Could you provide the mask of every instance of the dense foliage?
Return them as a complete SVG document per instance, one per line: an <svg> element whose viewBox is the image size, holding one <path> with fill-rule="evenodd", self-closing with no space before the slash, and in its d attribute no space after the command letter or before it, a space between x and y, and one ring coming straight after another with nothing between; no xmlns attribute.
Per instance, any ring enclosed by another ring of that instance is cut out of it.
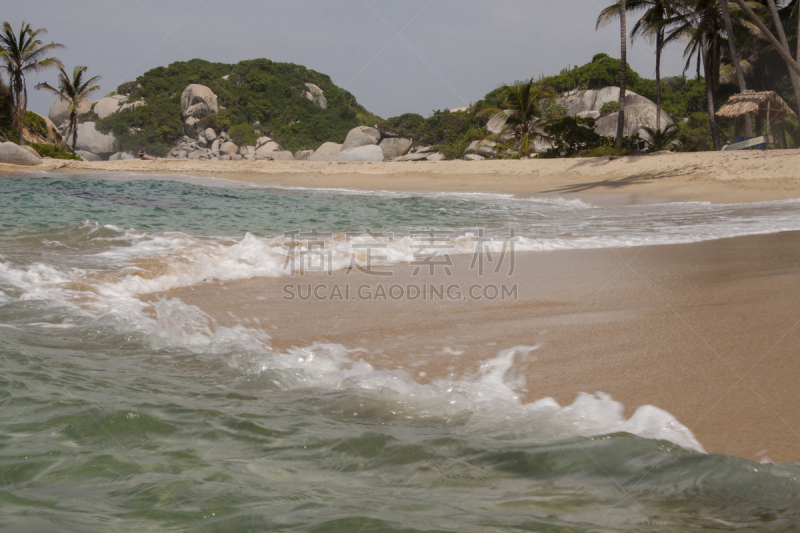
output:
<svg viewBox="0 0 800 533"><path fill-rule="evenodd" d="M31 143L29 146L35 150L43 157L47 157L55 159L74 160L82 160L80 157L76 156L60 147L55 145L49 144Z"/></svg>
<svg viewBox="0 0 800 533"><path fill-rule="evenodd" d="M105 132L113 132L119 137L122 150L137 150L144 145L150 154L163 155L184 135L180 98L185 87L193 83L206 85L218 96L221 110L218 116L209 116L204 122L219 132L233 129L245 139L251 139L255 132L251 125L259 122L261 130L289 150L314 149L326 141L342 142L350 129L360 125L374 125L380 119L363 108L350 93L336 86L328 76L295 64L273 62L266 59L250 60L231 65L194 59L151 70L136 80L122 85L116 92L129 95L130 102L143 98L148 105L112 115L98 122L98 130ZM327 109L322 109L304 96L307 81L322 88L328 103Z"/></svg>
<svg viewBox="0 0 800 533"><path fill-rule="evenodd" d="M430 117L425 118L420 115L411 113L388 119L378 124L381 129L390 131L402 137L413 139L415 145L422 146L432 146L450 158L460 158L470 143L475 140L482 138L485 134L485 120L476 117L474 113L466 111L451 112L447 110L434 111Z"/></svg>

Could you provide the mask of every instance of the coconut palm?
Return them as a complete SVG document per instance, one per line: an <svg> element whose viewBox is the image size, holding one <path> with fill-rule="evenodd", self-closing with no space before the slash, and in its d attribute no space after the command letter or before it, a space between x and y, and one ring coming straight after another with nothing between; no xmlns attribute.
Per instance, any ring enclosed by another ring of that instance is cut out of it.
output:
<svg viewBox="0 0 800 533"><path fill-rule="evenodd" d="M73 71L71 79L62 66L58 68L60 69L58 90L47 83L41 83L36 86L36 89L44 89L49 91L68 102L70 112L68 129L66 133L66 140L72 135L72 151L75 153L78 134L77 132L78 110L80 106L84 101L88 100L90 95L101 88L94 84L102 78L100 76L96 76L84 81L84 75L89 67L83 66L76 66Z"/></svg>
<svg viewBox="0 0 800 533"><path fill-rule="evenodd" d="M656 125L660 130L662 107L661 67L662 52L665 46L665 35L667 24L676 14L678 6L682 4L682 0L626 0L625 9L629 12L644 12L632 29L630 35L632 40L641 35L650 42L655 43L656 61L655 73L656 77L656 94L657 116ZM600 28L620 16L623 2L617 2L602 10L598 18L596 28Z"/></svg>
<svg viewBox="0 0 800 533"><path fill-rule="evenodd" d="M721 148L720 134L716 120L716 103L720 80L721 51L723 44L724 22L720 5L720 0L693 0L684 4L680 11L669 23L673 28L667 35L664 43L668 44L674 41L687 41L684 55L687 59L685 70L689 68L693 59L697 60L697 71L699 78L702 66L705 83L709 118L713 143L716 150Z"/></svg>
<svg viewBox="0 0 800 533"><path fill-rule="evenodd" d="M4 22L2 32L0 36L0 59L5 65L9 79L13 103L15 125L18 131L20 144L24 144L23 133L24 118L27 111L27 92L25 76L29 73L63 65L56 57L45 57L56 49L63 49L63 45L55 43L43 44L39 37L47 33L45 29L31 29L30 25L23 21L20 30L16 35L8 22Z"/></svg>
<svg viewBox="0 0 800 533"><path fill-rule="evenodd" d="M506 96L505 109L495 108L488 108L481 111L478 115L485 116L501 121L502 125L498 133L491 134L482 140L495 139L507 150L516 149L522 154L527 155L531 152L535 139L546 137L541 128L544 124L544 103L555 101L555 93L542 89L532 80L503 86Z"/></svg>
<svg viewBox="0 0 800 533"><path fill-rule="evenodd" d="M732 61L740 90L743 93L747 88L744 73L740 60L739 53L736 45L736 41L730 12L728 0L720 0L720 5ZM753 137L753 130L752 117L746 114L745 120L747 137Z"/></svg>
<svg viewBox="0 0 800 533"><path fill-rule="evenodd" d="M645 131L650 137L646 142L650 151L655 152L668 149L676 143L679 132L675 124L670 124L663 129L659 128L652 128L644 126L641 129Z"/></svg>

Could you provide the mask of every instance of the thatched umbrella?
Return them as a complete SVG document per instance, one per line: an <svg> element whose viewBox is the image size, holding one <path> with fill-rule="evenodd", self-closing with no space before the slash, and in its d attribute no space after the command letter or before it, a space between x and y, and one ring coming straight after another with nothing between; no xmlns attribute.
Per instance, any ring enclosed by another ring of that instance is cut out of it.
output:
<svg viewBox="0 0 800 533"><path fill-rule="evenodd" d="M766 119L768 133L771 137L771 132L770 123L771 119L781 119L789 117L796 117L795 113L777 93L773 91L758 92L750 90L746 90L730 97L727 103L716 112L717 116L736 118L750 114L757 114L761 119Z"/></svg>
<svg viewBox="0 0 800 533"><path fill-rule="evenodd" d="M727 103L715 113L719 116L736 118L748 114L756 114L762 117L780 119L788 117L796 117L796 115L781 97L776 92L772 91L757 92L750 90L746 90L730 97Z"/></svg>

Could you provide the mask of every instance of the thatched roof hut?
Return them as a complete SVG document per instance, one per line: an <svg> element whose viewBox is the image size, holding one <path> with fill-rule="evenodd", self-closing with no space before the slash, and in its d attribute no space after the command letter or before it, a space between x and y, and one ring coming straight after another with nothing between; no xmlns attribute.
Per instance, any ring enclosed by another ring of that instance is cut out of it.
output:
<svg viewBox="0 0 800 533"><path fill-rule="evenodd" d="M796 117L795 113L777 93L773 91L757 92L751 90L747 90L740 93L733 95L724 106L719 109L716 114L719 116L736 118L749 114L757 114L763 118L772 119L780 119L788 117Z"/></svg>

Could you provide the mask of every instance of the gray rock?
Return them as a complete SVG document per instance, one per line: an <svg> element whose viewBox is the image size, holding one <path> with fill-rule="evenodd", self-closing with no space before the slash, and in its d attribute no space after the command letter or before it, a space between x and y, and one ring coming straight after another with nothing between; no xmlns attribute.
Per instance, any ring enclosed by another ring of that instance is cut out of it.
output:
<svg viewBox="0 0 800 533"><path fill-rule="evenodd" d="M118 152L110 156L108 160L110 161L114 161L121 160L122 158L122 152Z"/></svg>
<svg viewBox="0 0 800 533"><path fill-rule="evenodd" d="M411 139L395 138L388 138L382 140L379 145L382 150L384 155L384 159L389 160L406 155L410 149L413 142Z"/></svg>
<svg viewBox="0 0 800 533"><path fill-rule="evenodd" d="M380 141L380 131L376 129L363 126L352 129L349 133L342 147L342 152L358 147L372 145L377 145Z"/></svg>
<svg viewBox="0 0 800 533"><path fill-rule="evenodd" d="M240 161L244 159L243 156L242 156L238 154L231 154L230 157L232 161Z"/></svg>
<svg viewBox="0 0 800 533"><path fill-rule="evenodd" d="M229 161L231 160L231 156L226 154L225 155L221 155L219 158L220 161Z"/></svg>
<svg viewBox="0 0 800 533"><path fill-rule="evenodd" d="M469 155L476 154L484 158L492 153L497 144L491 141L473 141L468 147L465 152L465 155Z"/></svg>
<svg viewBox="0 0 800 533"><path fill-rule="evenodd" d="M384 153L380 146L373 144L362 146L345 150L327 159L327 161L367 162L382 162L384 159Z"/></svg>
<svg viewBox="0 0 800 533"><path fill-rule="evenodd" d="M502 132L505 125L508 117L511 113L511 110L505 110L502 114L498 112L498 113L492 116L487 123L486 129L488 133L496 134Z"/></svg>
<svg viewBox="0 0 800 533"><path fill-rule="evenodd" d="M119 107L119 112L131 111L139 107L145 106L146 104L144 100L139 100L137 101L124 103Z"/></svg>
<svg viewBox="0 0 800 533"><path fill-rule="evenodd" d="M86 151L80 150L76 150L76 154L86 161L95 162L102 161L101 157L93 153Z"/></svg>
<svg viewBox="0 0 800 533"><path fill-rule="evenodd" d="M469 107L457 107L449 110L450 113L465 112L469 110Z"/></svg>
<svg viewBox="0 0 800 533"><path fill-rule="evenodd" d="M410 153L432 153L433 151L433 147L431 146L418 147L411 148Z"/></svg>
<svg viewBox="0 0 800 533"><path fill-rule="evenodd" d="M252 155L254 155L256 150L254 146L248 146L246 147L245 147L247 154Z"/></svg>
<svg viewBox="0 0 800 533"><path fill-rule="evenodd" d="M12 142L5 142L0 145L0 163L24 166L34 166L42 164L42 159L26 150L22 147Z"/></svg>
<svg viewBox="0 0 800 533"><path fill-rule="evenodd" d="M188 154L188 159L191 160L197 160L201 158L202 154L199 152L195 152Z"/></svg>
<svg viewBox="0 0 800 533"><path fill-rule="evenodd" d="M121 159L124 160L132 160L137 159L137 157L130 153L124 152L123 152L121 156Z"/></svg>
<svg viewBox="0 0 800 533"><path fill-rule="evenodd" d="M592 111L599 112L604 105L611 102L618 102L620 89L617 87L607 87L599 90L579 90L571 91L562 95L556 100L556 104L566 108L569 115L577 116L581 113Z"/></svg>
<svg viewBox="0 0 800 533"><path fill-rule="evenodd" d="M219 109L218 99L211 89L206 86L197 84L191 84L185 88L181 96L181 103L182 113L184 117L189 117L202 118L206 116L210 113L217 113Z"/></svg>
<svg viewBox="0 0 800 533"><path fill-rule="evenodd" d="M270 141L258 147L255 151L255 155L264 156L269 155L274 152L283 150L277 143Z"/></svg>
<svg viewBox="0 0 800 533"><path fill-rule="evenodd" d="M256 147L257 149L266 144L273 141L272 140L271 138L266 136L262 136L257 140Z"/></svg>
<svg viewBox="0 0 800 533"><path fill-rule="evenodd" d="M95 123L91 122L87 122L80 125L77 130L78 136L76 147L77 150L81 150L93 153L102 156L100 157L108 156L116 152L115 147L116 139L113 134L102 134L96 130Z"/></svg>
<svg viewBox="0 0 800 533"><path fill-rule="evenodd" d="M264 158L269 157L276 161L294 161L295 159L294 155L288 151L275 151L264 157ZM258 157L260 156L255 156Z"/></svg>
<svg viewBox="0 0 800 533"><path fill-rule="evenodd" d="M239 147L235 144L231 142L226 142L220 145L220 152L229 155L233 155L238 153Z"/></svg>
<svg viewBox="0 0 800 533"><path fill-rule="evenodd" d="M179 159L187 159L189 154L188 151L184 150L181 150L176 157Z"/></svg>
<svg viewBox="0 0 800 533"><path fill-rule="evenodd" d="M184 131L187 137L196 138L197 134L195 130L195 125L199 122L198 118L190 117L185 120L184 126Z"/></svg>
<svg viewBox="0 0 800 533"><path fill-rule="evenodd" d="M304 150L299 152L294 155L294 159L298 161L307 161L314 154L314 150Z"/></svg>
<svg viewBox="0 0 800 533"><path fill-rule="evenodd" d="M214 140L211 146L211 151L214 152L219 152L220 150L220 143L219 139L215 140Z"/></svg>
<svg viewBox="0 0 800 533"><path fill-rule="evenodd" d="M629 136L638 131L643 138L650 140L650 135L640 128L648 127L656 130L657 106L652 101L635 93L627 92L625 100L624 136ZM596 121L596 132L603 136L616 137L618 113L613 113ZM660 128L663 129L673 123L672 119L662 111Z"/></svg>
<svg viewBox="0 0 800 533"><path fill-rule="evenodd" d="M486 159L482 156L475 154L469 154L464 156L464 160L467 161L481 161Z"/></svg>
<svg viewBox="0 0 800 533"><path fill-rule="evenodd" d="M444 154L440 152L436 152L436 153L430 155L425 159L428 161L443 161L447 159L445 155Z"/></svg>
<svg viewBox="0 0 800 533"><path fill-rule="evenodd" d="M217 137L216 132L211 128L207 128L204 133L204 135L205 139L209 142L213 142Z"/></svg>
<svg viewBox="0 0 800 533"><path fill-rule="evenodd" d="M324 96L322 89L314 84L310 83L305 83L308 90L305 94L306 98L307 98L317 105L323 109L327 109L327 100Z"/></svg>
<svg viewBox="0 0 800 533"><path fill-rule="evenodd" d="M414 153L410 153L405 156L395 159L398 161L421 161L426 160L430 156L434 154L431 152L418 152Z"/></svg>
<svg viewBox="0 0 800 533"><path fill-rule="evenodd" d="M122 104L126 99L126 96L122 95L112 95L99 100L94 104L93 111L101 119L105 118L119 111Z"/></svg>
<svg viewBox="0 0 800 533"><path fill-rule="evenodd" d="M309 161L325 161L329 158L341 152L343 145L335 143L329 142L320 146L309 159Z"/></svg>
<svg viewBox="0 0 800 533"><path fill-rule="evenodd" d="M21 146L21 147L32 155L36 157L41 159L41 155L33 148L29 146L25 145Z"/></svg>
<svg viewBox="0 0 800 533"><path fill-rule="evenodd" d="M51 106L48 115L49 119L56 125L59 126L68 121L70 115L69 102L59 97L58 97ZM90 100L86 99L78 105L77 109L78 115L80 115L91 111L92 103Z"/></svg>

